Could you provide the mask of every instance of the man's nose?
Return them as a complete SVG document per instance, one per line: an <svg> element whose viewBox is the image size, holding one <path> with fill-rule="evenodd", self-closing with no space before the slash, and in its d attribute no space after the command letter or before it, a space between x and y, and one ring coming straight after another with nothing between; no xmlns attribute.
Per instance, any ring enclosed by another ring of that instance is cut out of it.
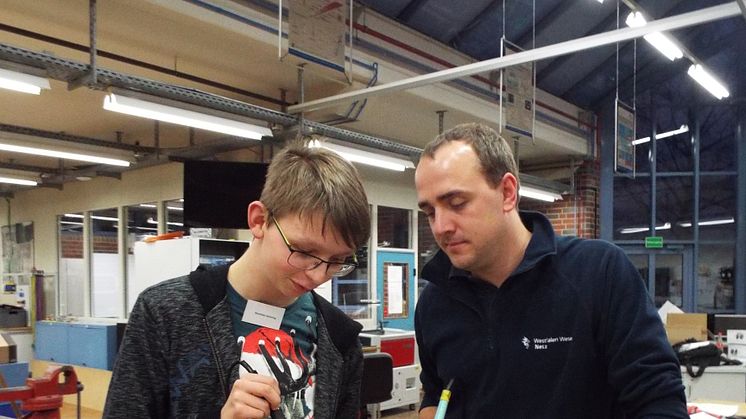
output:
<svg viewBox="0 0 746 419"><path fill-rule="evenodd" d="M453 229L453 224L450 217L446 214L439 212L434 215L431 223L431 227L433 234L437 236L440 235L451 232Z"/></svg>

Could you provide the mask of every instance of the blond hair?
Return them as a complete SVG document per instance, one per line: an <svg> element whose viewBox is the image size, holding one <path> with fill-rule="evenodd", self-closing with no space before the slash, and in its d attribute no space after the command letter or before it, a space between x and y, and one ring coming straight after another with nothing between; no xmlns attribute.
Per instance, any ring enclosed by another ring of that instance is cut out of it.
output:
<svg viewBox="0 0 746 419"><path fill-rule="evenodd" d="M367 244L370 233L370 213L366 195L357 171L354 166L332 151L320 148L309 148L301 141L295 140L274 157L268 169L265 183L260 200L276 218L288 215L296 215L310 222L315 215L322 215L322 232L326 231L327 222L331 224L348 246L357 249Z"/></svg>

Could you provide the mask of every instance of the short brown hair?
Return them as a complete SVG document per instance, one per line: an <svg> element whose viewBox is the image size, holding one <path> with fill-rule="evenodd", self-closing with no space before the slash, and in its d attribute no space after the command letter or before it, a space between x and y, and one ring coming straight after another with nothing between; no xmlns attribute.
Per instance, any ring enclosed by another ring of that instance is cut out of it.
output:
<svg viewBox="0 0 746 419"><path fill-rule="evenodd" d="M275 217L281 217L290 214L296 214L307 221L319 213L322 217L322 232L326 231L327 221L331 224L348 246L358 249L367 243L370 233L370 213L367 197L357 171L354 166L332 151L320 148L308 148L301 140L295 140L274 157L269 167L260 200Z"/></svg>
<svg viewBox="0 0 746 419"><path fill-rule="evenodd" d="M423 151L422 155L427 157L434 158L434 154L443 144L455 141L461 141L470 145L480 161L481 170L491 187L497 187L506 173L512 173L518 181L518 172L512 151L506 140L499 135L496 131L486 125L477 123L466 123L455 126L439 135L427 145Z"/></svg>

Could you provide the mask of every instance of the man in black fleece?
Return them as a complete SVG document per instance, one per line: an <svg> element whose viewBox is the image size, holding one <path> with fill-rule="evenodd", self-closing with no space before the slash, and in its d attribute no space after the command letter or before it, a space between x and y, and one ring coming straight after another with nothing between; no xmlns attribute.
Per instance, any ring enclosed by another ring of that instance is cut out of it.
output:
<svg viewBox="0 0 746 419"><path fill-rule="evenodd" d="M555 236L549 220L539 213L518 211L519 189L518 174L510 147L492 128L476 124L464 124L443 133L426 147L415 173L418 200L441 250L425 265L421 276L429 281L418 301L415 320L424 395L419 418L433 419L441 390L453 379L447 418L684 418L688 418L678 362L666 338L662 324L637 270L618 247L602 241Z"/></svg>
<svg viewBox="0 0 746 419"><path fill-rule="evenodd" d="M312 291L333 277L347 275L357 266L356 250L367 243L370 231L370 217L367 199L356 169L336 154L320 148L309 148L298 142L277 154L269 167L261 198L248 206L247 219L253 238L250 247L237 261L228 267L198 270L187 276L162 282L142 292L133 309L113 373L104 413L107 418L219 417L224 418L353 418L359 408L362 353L357 337L361 327L338 309Z"/></svg>

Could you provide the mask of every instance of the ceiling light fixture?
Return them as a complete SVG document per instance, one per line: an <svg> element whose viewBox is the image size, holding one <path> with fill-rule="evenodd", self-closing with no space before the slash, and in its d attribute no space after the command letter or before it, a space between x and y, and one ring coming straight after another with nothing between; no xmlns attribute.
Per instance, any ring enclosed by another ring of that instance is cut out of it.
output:
<svg viewBox="0 0 746 419"><path fill-rule="evenodd" d="M728 224L735 223L733 216L728 218L718 219L707 220L698 222L698 226L708 226ZM678 225L682 227L688 228L692 226L692 222L679 222Z"/></svg>
<svg viewBox="0 0 746 419"><path fill-rule="evenodd" d="M2 139L0 143L0 150L4 151L21 153L47 157L66 159L80 161L126 167L130 167L130 162L125 160L105 157L88 154L61 151L53 150L48 148L32 147L14 144L7 139Z"/></svg>
<svg viewBox="0 0 746 419"><path fill-rule="evenodd" d="M363 150L356 148L341 145L324 141L324 142L314 139L309 143L309 147L325 148L336 153L348 161L382 168L397 171L405 171L406 168L413 169L414 165L411 161L404 158L400 158L382 154L376 152Z"/></svg>
<svg viewBox="0 0 746 419"><path fill-rule="evenodd" d="M658 140L670 137L676 135L688 132L689 130L688 125L681 125L678 129L658 134L656 134L656 140ZM632 141L632 145L637 145L651 141L649 136Z"/></svg>
<svg viewBox="0 0 746 419"><path fill-rule="evenodd" d="M11 184L26 186L37 186L38 182L32 180L10 177L4 176L0 176L0 183L4 183Z"/></svg>
<svg viewBox="0 0 746 419"><path fill-rule="evenodd" d="M727 88L705 69L704 65L698 64L693 64L689 67L688 72L689 76L691 77L718 99L722 99L725 97L729 97L730 94Z"/></svg>
<svg viewBox="0 0 746 419"><path fill-rule="evenodd" d="M240 121L193 111L176 107L125 96L118 94L110 93L105 97L103 107L107 110L150 119L217 132L250 139L259 140L264 136L272 136L272 131L268 128Z"/></svg>
<svg viewBox="0 0 746 419"><path fill-rule="evenodd" d="M651 229L648 227L630 227L626 228L619 229L621 234L630 234L635 233L646 232ZM656 226L655 229L656 231L661 230L667 230L671 229L671 222L667 222L662 225Z"/></svg>
<svg viewBox="0 0 746 419"><path fill-rule="evenodd" d="M522 197L539 200L547 202L554 202L557 200L562 200L561 194L555 192L537 188L529 186L521 185L519 189L519 195Z"/></svg>
<svg viewBox="0 0 746 419"><path fill-rule="evenodd" d="M643 36L645 40L649 43L670 60L673 61L676 59L683 57L683 52L668 36L660 32L654 32ZM638 11L633 11L626 17L626 24L632 28L645 26L648 23L642 13Z"/></svg>
<svg viewBox="0 0 746 419"><path fill-rule="evenodd" d="M181 207L170 206L166 206L166 209L176 211L183 211L183 208ZM140 207L151 208L156 208L158 207L154 204L139 204Z"/></svg>
<svg viewBox="0 0 746 419"><path fill-rule="evenodd" d="M156 220L151 217L150 217L145 221L149 224L152 224L157 225L158 223ZM177 222L168 222L165 224L169 225L178 226L183 226L183 223Z"/></svg>
<svg viewBox="0 0 746 419"><path fill-rule="evenodd" d="M118 218L114 217L92 215L90 218L92 219L104 221L118 221ZM71 218L84 219L84 214L67 213L63 217Z"/></svg>
<svg viewBox="0 0 746 419"><path fill-rule="evenodd" d="M50 90L50 85L48 79L32 75L4 69L0 69L0 88L11 90L24 93L39 95L42 89Z"/></svg>

